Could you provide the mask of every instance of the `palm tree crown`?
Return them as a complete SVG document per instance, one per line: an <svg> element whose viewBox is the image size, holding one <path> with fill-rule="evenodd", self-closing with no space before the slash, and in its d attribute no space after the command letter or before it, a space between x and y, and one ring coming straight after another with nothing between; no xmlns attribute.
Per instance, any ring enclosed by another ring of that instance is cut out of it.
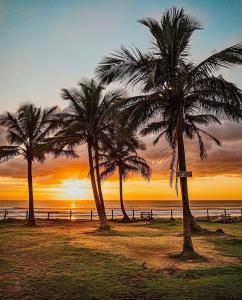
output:
<svg viewBox="0 0 242 300"><path fill-rule="evenodd" d="M42 110L40 107L36 107L32 104L26 104L19 107L16 114L12 114L7 112L0 116L0 125L6 127L6 140L10 145L0 147L0 161L4 162L9 160L16 156L20 155L24 156L25 159L33 161L43 162L48 154L61 155L67 155L73 154L71 150L60 149L54 148L50 141L50 136L54 133L58 126L59 120L56 113L58 111L56 106Z"/></svg>
<svg viewBox="0 0 242 300"><path fill-rule="evenodd" d="M75 144L83 143L88 141L93 143L98 136L101 137L105 129L108 128L108 123L106 118L108 109L113 102L123 98L124 94L122 90L118 90L107 93L104 92L104 86L92 79L80 82L79 83L79 89L62 89L62 98L69 101L69 106L65 110L62 115L64 118L64 130L61 132L68 138L69 136L69 142L74 145Z"/></svg>
<svg viewBox="0 0 242 300"><path fill-rule="evenodd" d="M105 82L118 81L135 85L139 85L141 89L145 94L137 97L129 98L125 104L128 111L129 120L139 124L143 124L156 116L163 116L163 112L159 110L165 108L163 102L169 100L169 106L175 106L175 110L185 113L184 108L190 109L192 108L194 113L200 113L213 112L216 116L238 120L241 116L240 112L241 98L241 90L232 83L225 80L222 76L217 74L221 67L229 67L238 64L242 64L242 43L237 44L214 54L198 64L189 61L190 40L193 32L202 28L198 20L184 13L183 9L172 8L166 11L159 22L151 18L142 19L138 21L148 28L152 36L152 50L143 54L138 48L128 49L122 46L120 50L102 60L96 70L98 77Z"/></svg>
<svg viewBox="0 0 242 300"><path fill-rule="evenodd" d="M145 150L145 145L138 139L136 135L127 129L116 126L109 131L108 138L104 141L100 156L101 160L100 166L104 169L101 174L101 178L104 179L114 174L116 170L120 167L122 179L127 179L129 175L134 174L139 174L143 176L146 180L149 180L151 175L151 170L147 163L145 159L140 156L137 151L141 150Z"/></svg>

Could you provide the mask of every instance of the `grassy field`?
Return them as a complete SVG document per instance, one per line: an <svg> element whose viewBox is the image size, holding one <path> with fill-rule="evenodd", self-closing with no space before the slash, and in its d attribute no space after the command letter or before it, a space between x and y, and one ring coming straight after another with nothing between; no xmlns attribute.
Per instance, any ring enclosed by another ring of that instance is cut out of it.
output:
<svg viewBox="0 0 242 300"><path fill-rule="evenodd" d="M194 244L196 249L202 256L201 261L182 262L172 259L170 254L179 252L182 243L181 230L181 223L165 221L160 222L124 224L112 223L112 230L108 232L100 232L97 228L97 222L40 221L38 227L34 228L25 227L21 222L14 221L0 224L0 299L145 299L221 299L242 299L242 223L226 224L203 223L203 226L213 230L219 227L225 231L225 235L194 236Z"/></svg>

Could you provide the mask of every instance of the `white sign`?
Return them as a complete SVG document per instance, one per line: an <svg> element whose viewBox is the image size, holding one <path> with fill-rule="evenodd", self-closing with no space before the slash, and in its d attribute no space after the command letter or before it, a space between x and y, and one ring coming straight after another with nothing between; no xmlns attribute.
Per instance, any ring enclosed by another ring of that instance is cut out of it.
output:
<svg viewBox="0 0 242 300"><path fill-rule="evenodd" d="M178 176L176 177L192 177L192 172L190 171L177 171L176 175Z"/></svg>

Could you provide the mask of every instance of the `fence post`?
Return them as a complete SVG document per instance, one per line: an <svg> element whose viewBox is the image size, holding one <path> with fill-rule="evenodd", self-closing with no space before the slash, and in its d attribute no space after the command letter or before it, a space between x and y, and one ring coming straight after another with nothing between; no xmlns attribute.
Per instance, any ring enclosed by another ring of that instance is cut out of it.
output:
<svg viewBox="0 0 242 300"><path fill-rule="evenodd" d="M70 210L70 221L72 218L72 210Z"/></svg>
<svg viewBox="0 0 242 300"><path fill-rule="evenodd" d="M153 218L153 210L151 208L150 215L151 213L151 218Z"/></svg>
<svg viewBox="0 0 242 300"><path fill-rule="evenodd" d="M171 208L171 215L170 219L173 220L173 210Z"/></svg>
<svg viewBox="0 0 242 300"><path fill-rule="evenodd" d="M113 215L113 210L111 210L111 217L112 221L114 216Z"/></svg>
<svg viewBox="0 0 242 300"><path fill-rule="evenodd" d="M47 220L51 219L50 218L50 213L48 212Z"/></svg>
<svg viewBox="0 0 242 300"><path fill-rule="evenodd" d="M4 221L6 218L7 214L7 210L5 210L4 215Z"/></svg>
<svg viewBox="0 0 242 300"><path fill-rule="evenodd" d="M135 210L133 208L132 216L133 214L133 220L135 217ZM242 213L242 208L241 210L241 215Z"/></svg>
<svg viewBox="0 0 242 300"><path fill-rule="evenodd" d="M224 222L225 224L227 220L226 216L227 218L226 213L226 209L224 209Z"/></svg>
<svg viewBox="0 0 242 300"><path fill-rule="evenodd" d="M207 218L209 221L209 210L207 208Z"/></svg>
<svg viewBox="0 0 242 300"><path fill-rule="evenodd" d="M28 209L26 212L26 221L28 218Z"/></svg>
<svg viewBox="0 0 242 300"><path fill-rule="evenodd" d="M90 219L92 222L93 218L93 211L91 209L90 215Z"/></svg>

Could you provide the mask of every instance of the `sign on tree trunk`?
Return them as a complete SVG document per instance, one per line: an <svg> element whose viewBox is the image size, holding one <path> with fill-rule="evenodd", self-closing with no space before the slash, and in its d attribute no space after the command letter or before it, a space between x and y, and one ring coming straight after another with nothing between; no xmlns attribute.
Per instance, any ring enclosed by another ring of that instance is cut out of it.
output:
<svg viewBox="0 0 242 300"><path fill-rule="evenodd" d="M176 175L178 176L176 177L192 177L192 172L190 171L177 171Z"/></svg>

